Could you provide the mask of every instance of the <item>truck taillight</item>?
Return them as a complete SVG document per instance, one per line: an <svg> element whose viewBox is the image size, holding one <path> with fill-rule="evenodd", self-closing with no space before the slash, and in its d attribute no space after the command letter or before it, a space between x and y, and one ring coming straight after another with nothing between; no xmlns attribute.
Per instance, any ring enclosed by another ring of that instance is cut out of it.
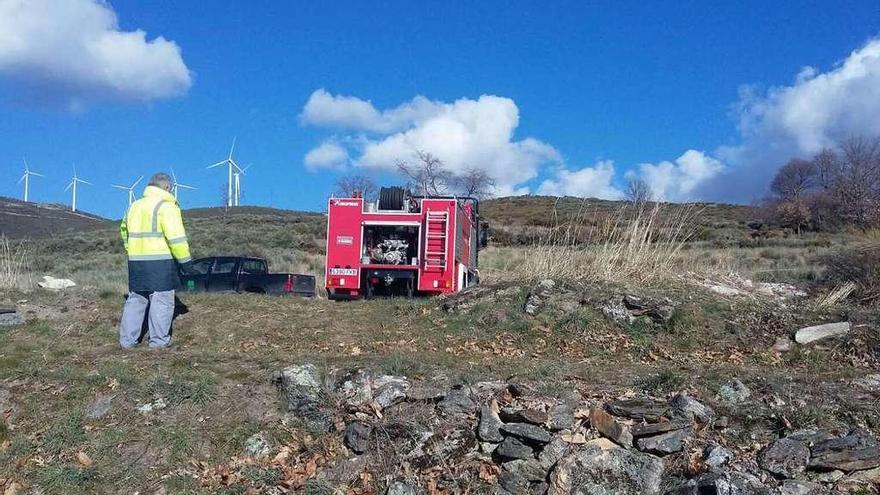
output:
<svg viewBox="0 0 880 495"><path fill-rule="evenodd" d="M289 273L288 277L283 286L283 291L284 293L288 293L293 292L293 276Z"/></svg>

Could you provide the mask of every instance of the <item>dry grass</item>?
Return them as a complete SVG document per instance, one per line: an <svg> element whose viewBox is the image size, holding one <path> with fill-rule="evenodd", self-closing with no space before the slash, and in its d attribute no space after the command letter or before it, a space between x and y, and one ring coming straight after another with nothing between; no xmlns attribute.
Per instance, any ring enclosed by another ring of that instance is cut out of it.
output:
<svg viewBox="0 0 880 495"><path fill-rule="evenodd" d="M545 238L525 250L524 262L520 264L520 274L528 278L545 277L580 280L646 283L671 277L675 274L680 252L693 234L693 220L700 214L696 208L678 208L671 214L666 213L662 204L654 203L650 205L624 205L598 222L586 221L587 218L596 218L585 209L565 223L552 230Z"/></svg>
<svg viewBox="0 0 880 495"><path fill-rule="evenodd" d="M26 241L11 241L4 235L0 235L0 289L24 289L30 285L31 277L29 271L29 247Z"/></svg>

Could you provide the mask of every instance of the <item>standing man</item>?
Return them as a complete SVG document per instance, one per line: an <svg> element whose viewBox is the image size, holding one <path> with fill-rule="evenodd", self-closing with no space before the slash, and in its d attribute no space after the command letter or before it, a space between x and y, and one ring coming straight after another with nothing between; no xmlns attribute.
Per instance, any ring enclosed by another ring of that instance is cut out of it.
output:
<svg viewBox="0 0 880 495"><path fill-rule="evenodd" d="M149 347L154 348L164 348L170 345L171 337L170 333L175 304L175 290L179 283L179 269L187 270L192 261L180 209L176 199L172 194L172 179L166 173L157 173L151 178L142 198L134 202L129 208L120 225L120 231L128 256L129 294L124 306L119 329L119 343L124 349L132 348L138 344L148 307Z"/></svg>

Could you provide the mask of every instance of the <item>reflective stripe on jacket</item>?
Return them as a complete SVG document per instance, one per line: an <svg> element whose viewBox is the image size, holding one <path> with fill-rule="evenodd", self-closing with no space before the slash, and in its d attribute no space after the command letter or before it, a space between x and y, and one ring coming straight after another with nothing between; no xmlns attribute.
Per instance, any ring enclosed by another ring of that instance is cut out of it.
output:
<svg viewBox="0 0 880 495"><path fill-rule="evenodd" d="M129 277L129 291L161 291L175 289L179 284L179 279L177 263L185 263L192 260L179 206L173 195L155 186L147 186L142 198L132 203L120 225L120 232L128 255Z"/></svg>

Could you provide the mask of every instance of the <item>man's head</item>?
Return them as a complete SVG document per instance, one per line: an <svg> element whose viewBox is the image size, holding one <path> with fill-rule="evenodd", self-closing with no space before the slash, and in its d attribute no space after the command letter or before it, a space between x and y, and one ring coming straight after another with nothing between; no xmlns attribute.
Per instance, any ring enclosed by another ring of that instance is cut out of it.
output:
<svg viewBox="0 0 880 495"><path fill-rule="evenodd" d="M173 185L171 177L165 173L160 172L153 175L150 179L148 185L160 188L168 192L172 192Z"/></svg>

